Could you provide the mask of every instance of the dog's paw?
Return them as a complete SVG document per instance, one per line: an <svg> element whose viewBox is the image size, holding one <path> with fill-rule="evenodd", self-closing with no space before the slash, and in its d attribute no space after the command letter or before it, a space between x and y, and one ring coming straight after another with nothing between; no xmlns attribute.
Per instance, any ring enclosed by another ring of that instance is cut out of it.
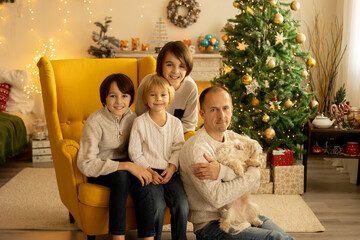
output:
<svg viewBox="0 0 360 240"><path fill-rule="evenodd" d="M250 223L254 226L260 226L263 224L263 220L262 222L259 218L256 218Z"/></svg>
<svg viewBox="0 0 360 240"><path fill-rule="evenodd" d="M220 229L225 232L228 233L230 229L230 225L231 226L229 222L221 222L220 225Z"/></svg>

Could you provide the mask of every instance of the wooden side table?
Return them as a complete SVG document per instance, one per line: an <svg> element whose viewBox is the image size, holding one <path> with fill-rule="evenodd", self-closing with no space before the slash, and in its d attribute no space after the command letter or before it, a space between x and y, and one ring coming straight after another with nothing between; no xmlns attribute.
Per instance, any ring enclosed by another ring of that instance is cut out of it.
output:
<svg viewBox="0 0 360 240"><path fill-rule="evenodd" d="M312 153L312 146L317 143L321 146L324 146L326 141L330 141L341 147L341 145L347 142L360 142L360 129L356 129L346 130L338 128L331 127L326 129L315 128L311 122L309 121L305 129L307 133L308 138L304 145L307 151L307 153L303 155L304 173L304 191L306 191L307 175L307 161L308 157L325 158L337 158L352 159L356 158L359 159L358 169L357 176L357 185L360 185L360 154L355 156L351 156L342 154L330 154L326 153L316 154Z"/></svg>

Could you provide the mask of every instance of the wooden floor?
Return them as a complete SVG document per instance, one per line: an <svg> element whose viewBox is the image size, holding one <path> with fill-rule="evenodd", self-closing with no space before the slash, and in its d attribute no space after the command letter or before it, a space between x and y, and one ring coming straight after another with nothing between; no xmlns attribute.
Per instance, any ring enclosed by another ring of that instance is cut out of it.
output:
<svg viewBox="0 0 360 240"><path fill-rule="evenodd" d="M326 231L321 233L291 233L292 236L299 240L360 240L360 187L349 183L349 178L347 174L343 174L336 171L335 167L332 167L330 162L318 159L309 159L308 168L308 180L307 191L303 196L304 199L314 212L326 229ZM0 230L0 240L85 240L86 236L80 231L63 231L65 232L49 231L17 230ZM52 167L52 164L34 164L30 162L30 150L15 158L9 159L4 165L0 165L0 187L13 177L22 169L26 167ZM136 239L136 232L129 232L127 238L130 240ZM170 240L171 238L170 233L163 233L163 239ZM97 237L98 240L107 239L111 239L110 236L105 235ZM195 235L192 233L188 233L188 240L195 240Z"/></svg>

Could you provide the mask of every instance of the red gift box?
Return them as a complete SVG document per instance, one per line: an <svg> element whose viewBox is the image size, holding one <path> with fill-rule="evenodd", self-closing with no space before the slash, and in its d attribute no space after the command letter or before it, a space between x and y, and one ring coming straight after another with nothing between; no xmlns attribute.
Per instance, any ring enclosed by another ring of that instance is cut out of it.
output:
<svg viewBox="0 0 360 240"><path fill-rule="evenodd" d="M280 148L273 150L270 154L270 160L272 165L275 166L289 166L293 165L293 157L294 151L289 149Z"/></svg>

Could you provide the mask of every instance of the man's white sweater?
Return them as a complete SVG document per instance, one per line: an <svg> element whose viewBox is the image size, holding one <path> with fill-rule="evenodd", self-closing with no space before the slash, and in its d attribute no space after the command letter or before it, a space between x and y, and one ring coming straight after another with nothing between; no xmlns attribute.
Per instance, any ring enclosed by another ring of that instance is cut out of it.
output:
<svg viewBox="0 0 360 240"><path fill-rule="evenodd" d="M101 175L106 175L116 171L118 167L119 162L111 160L114 159L122 159L128 157L127 151L130 132L133 122L136 117L135 113L129 109L124 114L121 120L115 115L109 111L106 106L101 108L91 114L83 126L82 135L80 142L80 149L78 153L77 164L80 171L85 175L89 177L97 177Z"/></svg>
<svg viewBox="0 0 360 240"><path fill-rule="evenodd" d="M224 134L224 143L214 140L206 131L203 127L185 143L180 153L179 162L180 160L180 175L184 185L185 190L187 194L189 203L189 220L194 224L194 232L202 228L211 221L220 219L220 215L219 208L233 201L248 192L256 192L260 184L260 171L254 167L249 167L245 173L244 177L237 177L231 169L221 164L218 180L199 180L194 174L194 169L190 166L196 163L204 163L208 161L202 156L206 153L210 157L216 160L216 152L219 147L227 141L237 138L243 138L245 137L232 131L227 130ZM254 144L258 144L256 141L252 140Z"/></svg>
<svg viewBox="0 0 360 240"><path fill-rule="evenodd" d="M198 120L198 113L197 109L198 101L198 89L196 83L190 76L186 76L181 83L180 87L175 91L174 99L168 106L166 110L172 115L173 115L180 119L182 124L183 129L183 133L194 131ZM152 76L156 74L149 74L143 79L138 88L137 92L137 96L135 104L135 111L138 116L148 111L148 107L143 103L142 98L142 87L144 82L148 80Z"/></svg>
<svg viewBox="0 0 360 240"><path fill-rule="evenodd" d="M164 169L168 168L170 163L174 164L178 170L179 164L179 154L184 142L184 134L183 136L181 121L167 112L167 121L164 126L157 125L151 118L148 111L135 119L133 125L131 132L129 144L129 150L128 150L130 159L135 163L145 168L151 167L153 169Z"/></svg>

